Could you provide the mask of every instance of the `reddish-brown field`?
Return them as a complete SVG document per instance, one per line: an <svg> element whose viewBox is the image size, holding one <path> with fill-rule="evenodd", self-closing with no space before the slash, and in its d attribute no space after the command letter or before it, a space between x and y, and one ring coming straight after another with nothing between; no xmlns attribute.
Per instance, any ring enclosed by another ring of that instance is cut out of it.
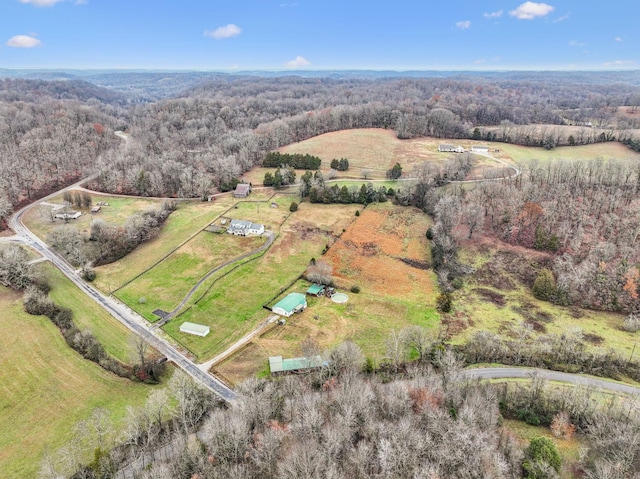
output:
<svg viewBox="0 0 640 479"><path fill-rule="evenodd" d="M423 213L411 208L392 207L383 205L373 205L362 211L361 215L346 231L324 258L334 266L334 281L345 286L353 284L366 284L378 294L393 295L411 295L418 284L420 293L430 297L433 293L435 286L431 278L432 271L415 267L421 263L426 264L428 249L425 234L431 220ZM413 261L414 266L409 265L406 260Z"/></svg>

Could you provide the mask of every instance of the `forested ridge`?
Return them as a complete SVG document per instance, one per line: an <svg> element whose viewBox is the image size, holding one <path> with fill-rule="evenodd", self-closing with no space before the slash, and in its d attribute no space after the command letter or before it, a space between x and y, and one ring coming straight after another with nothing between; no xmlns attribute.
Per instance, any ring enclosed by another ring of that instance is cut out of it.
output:
<svg viewBox="0 0 640 479"><path fill-rule="evenodd" d="M123 106L122 96L80 81L4 80L0 92L1 119L0 124L0 169L5 196L11 204L27 201L70 179L98 172L99 176L92 186L110 192L155 196L198 197L209 193L262 161L268 152L291 143L336 130L370 127L394 129L401 139L425 136L471 138L476 127L497 127L490 139L548 146L618 140L634 146L632 129L638 127L640 120L616 115L619 106L640 104L640 88L631 83L609 84L573 84L569 78L549 80L533 75L531 79L480 77L433 78L305 78L293 76L270 78L218 75L176 97L151 103ZM571 140L550 131L527 130L526 125L544 124L559 125L569 122L593 122L611 132L602 137L593 130ZM126 148L110 133L116 128L129 129L132 139ZM481 130L481 139L493 130Z"/></svg>

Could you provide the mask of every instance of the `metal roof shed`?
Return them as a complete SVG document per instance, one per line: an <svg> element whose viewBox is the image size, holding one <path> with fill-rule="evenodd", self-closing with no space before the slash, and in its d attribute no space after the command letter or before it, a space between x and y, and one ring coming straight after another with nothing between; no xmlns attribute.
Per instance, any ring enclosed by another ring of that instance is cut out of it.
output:
<svg viewBox="0 0 640 479"><path fill-rule="evenodd" d="M307 289L307 294L312 295L316 295L316 296L324 291L325 285L313 284Z"/></svg>
<svg viewBox="0 0 640 479"><path fill-rule="evenodd" d="M310 357L302 357L286 359L283 359L282 356L269 357L269 364L271 373L301 371L322 367L325 363L321 355L318 355Z"/></svg>
<svg viewBox="0 0 640 479"><path fill-rule="evenodd" d="M203 337L207 336L210 332L210 328L207 326L189 322L184 322L180 327L180 332L191 334Z"/></svg>

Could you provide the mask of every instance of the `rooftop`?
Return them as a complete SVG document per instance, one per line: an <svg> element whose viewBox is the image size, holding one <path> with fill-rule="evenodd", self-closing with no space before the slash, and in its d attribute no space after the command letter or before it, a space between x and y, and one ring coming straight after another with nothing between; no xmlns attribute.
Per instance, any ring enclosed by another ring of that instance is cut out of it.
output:
<svg viewBox="0 0 640 479"><path fill-rule="evenodd" d="M307 293L308 294L316 295L320 292L325 288L324 285L313 284L308 288Z"/></svg>
<svg viewBox="0 0 640 479"><path fill-rule="evenodd" d="M273 308L281 308L286 311L294 311L297 307L306 303L306 298L304 294L298 293L290 293L284 298L275 304Z"/></svg>
<svg viewBox="0 0 640 479"><path fill-rule="evenodd" d="M271 373L287 371L291 371L308 369L320 367L324 365L324 361L320 354L309 358L303 357L284 359L280 356L269 357L269 364Z"/></svg>

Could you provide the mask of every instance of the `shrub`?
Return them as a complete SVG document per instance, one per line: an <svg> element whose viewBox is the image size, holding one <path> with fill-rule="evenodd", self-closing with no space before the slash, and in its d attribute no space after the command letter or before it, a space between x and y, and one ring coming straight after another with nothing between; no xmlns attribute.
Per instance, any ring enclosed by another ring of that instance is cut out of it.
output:
<svg viewBox="0 0 640 479"><path fill-rule="evenodd" d="M542 300L549 301L555 297L557 292L556 282L553 273L549 269L545 268L540 271L540 272L536 278L532 290L532 292L535 297Z"/></svg>
<svg viewBox="0 0 640 479"><path fill-rule="evenodd" d="M298 203L294 201L294 202L291 203L289 209L290 212L294 212L298 210Z"/></svg>
<svg viewBox="0 0 640 479"><path fill-rule="evenodd" d="M360 215L360 211L358 210L356 210L355 215L357 217L361 216Z"/></svg>
<svg viewBox="0 0 640 479"><path fill-rule="evenodd" d="M443 293L438 296L436 301L436 305L438 310L444 313L449 313L452 309L452 297L450 293Z"/></svg>
<svg viewBox="0 0 640 479"><path fill-rule="evenodd" d="M434 236L433 230L431 227L427 229L426 233L426 237L428 240L432 240Z"/></svg>
<svg viewBox="0 0 640 479"><path fill-rule="evenodd" d="M544 437L536 437L531 440L529 447L525 451L526 458L523 464L523 468L525 472L525 477L531 479L542 479L548 477L552 477L545 470L545 466L549 466L558 473L561 465L561 456L556 446L551 439Z"/></svg>
<svg viewBox="0 0 640 479"><path fill-rule="evenodd" d="M623 323L623 330L630 332L636 332L640 330L640 314L630 313L625 319Z"/></svg>
<svg viewBox="0 0 640 479"><path fill-rule="evenodd" d="M452 284L453 288L457 290L461 289L463 285L463 281L462 278L458 277L457 277L455 278L454 278L451 284Z"/></svg>
<svg viewBox="0 0 640 479"><path fill-rule="evenodd" d="M356 294L360 293L361 290L359 286L355 285L353 285L350 289L351 292Z"/></svg>
<svg viewBox="0 0 640 479"><path fill-rule="evenodd" d="M96 273L92 266L89 264L85 264L81 270L80 273L81 277L87 281L90 282L94 281L96 277Z"/></svg>

